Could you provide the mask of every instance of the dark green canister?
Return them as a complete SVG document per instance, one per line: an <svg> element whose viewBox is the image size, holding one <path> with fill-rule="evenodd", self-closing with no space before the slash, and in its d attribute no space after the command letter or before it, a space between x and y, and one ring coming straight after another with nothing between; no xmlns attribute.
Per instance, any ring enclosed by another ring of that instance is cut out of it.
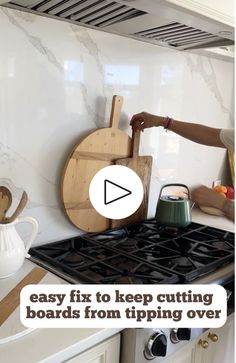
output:
<svg viewBox="0 0 236 363"><path fill-rule="evenodd" d="M157 205L155 218L159 224L166 226L185 227L191 223L192 219L192 203L190 199L190 194L189 189L186 185L182 184L167 184L161 188ZM171 187L174 186L178 186L186 188L187 192L187 198L182 197L173 195L162 195L163 190L167 187Z"/></svg>

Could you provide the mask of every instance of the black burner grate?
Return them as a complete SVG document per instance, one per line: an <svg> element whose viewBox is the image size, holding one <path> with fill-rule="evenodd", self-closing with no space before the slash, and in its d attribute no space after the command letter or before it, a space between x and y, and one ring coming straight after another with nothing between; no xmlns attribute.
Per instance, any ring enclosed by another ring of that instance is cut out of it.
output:
<svg viewBox="0 0 236 363"><path fill-rule="evenodd" d="M154 284L188 283L200 276L211 272L234 259L234 234L214 228L193 223L187 227L178 229L162 227L153 219L122 228L99 233L93 233L36 247L30 249L30 254L37 259L45 262L61 272L68 274L79 281L97 284L123 284L127 283Z"/></svg>

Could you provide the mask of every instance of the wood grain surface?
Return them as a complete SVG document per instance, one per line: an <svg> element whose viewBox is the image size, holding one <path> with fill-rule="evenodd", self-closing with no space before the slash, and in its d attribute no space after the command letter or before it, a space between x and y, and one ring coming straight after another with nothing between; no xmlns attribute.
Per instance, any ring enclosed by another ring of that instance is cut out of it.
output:
<svg viewBox="0 0 236 363"><path fill-rule="evenodd" d="M0 223L4 223L5 218L6 214L12 203L12 197L11 193L9 189L3 186L0 186Z"/></svg>
<svg viewBox="0 0 236 363"><path fill-rule="evenodd" d="M143 200L140 206L135 213L128 217L123 219L117 220L112 220L112 228L118 227L146 219L148 210L148 200L150 183L152 168L152 156L139 156L140 132L133 132L132 137L132 158L125 158L116 160L115 164L125 166L135 171L140 178L143 184L144 191L144 195Z"/></svg>
<svg viewBox="0 0 236 363"><path fill-rule="evenodd" d="M234 152L230 150L228 150L228 156L230 171L232 180L232 184L234 187L235 183L235 159Z"/></svg>
<svg viewBox="0 0 236 363"><path fill-rule="evenodd" d="M97 213L90 202L89 197L89 186L92 179L97 172L106 166L113 165L116 159L128 157L131 155L131 138L124 132L118 128L123 101L122 96L113 96L110 120L110 127L106 128L98 129L82 140L73 150L67 161L63 172L61 184L61 196L65 212L71 222L78 228L87 232L96 232L103 231L109 228L111 223L110 220Z"/></svg>
<svg viewBox="0 0 236 363"><path fill-rule="evenodd" d="M30 284L37 284L47 273L47 271L41 268L36 267L36 268L31 269L33 270L25 276L5 297L0 301L0 327L7 319L19 305L20 303L20 293L23 287Z"/></svg>

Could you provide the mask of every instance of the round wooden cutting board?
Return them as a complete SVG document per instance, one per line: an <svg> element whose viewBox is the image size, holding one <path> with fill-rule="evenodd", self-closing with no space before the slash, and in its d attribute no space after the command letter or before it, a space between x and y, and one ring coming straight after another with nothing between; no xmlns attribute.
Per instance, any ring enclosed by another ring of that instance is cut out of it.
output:
<svg viewBox="0 0 236 363"><path fill-rule="evenodd" d="M89 186L93 177L98 171L107 166L114 164L115 160L131 156L131 138L124 132L118 128L123 100L122 96L113 96L110 120L110 126L107 128L97 129L81 141L73 150L66 163L63 174L61 184L61 195L65 211L69 219L75 226L84 231L91 232L97 232L107 230L110 226L110 220L100 215L93 207L89 199Z"/></svg>

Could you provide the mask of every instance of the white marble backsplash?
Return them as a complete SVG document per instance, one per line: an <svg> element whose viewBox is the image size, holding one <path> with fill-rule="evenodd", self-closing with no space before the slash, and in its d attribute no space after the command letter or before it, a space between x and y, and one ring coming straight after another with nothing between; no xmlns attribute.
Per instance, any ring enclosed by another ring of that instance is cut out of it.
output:
<svg viewBox="0 0 236 363"><path fill-rule="evenodd" d="M120 128L130 134L129 120L133 114L142 111L170 116L179 119L221 128L233 126L233 64L184 52L179 52L137 41L55 20L0 7L0 185L8 186L13 195L13 205L10 212L14 210L24 189L29 194L29 201L23 215L35 217L39 223L39 233L35 243L45 243L82 233L69 222L63 212L60 197L60 179L65 161L71 150L83 135L96 128L108 126L112 98L114 94L122 95L124 99ZM154 216L160 185L175 182L186 183L189 187L201 183L210 186L213 180L220 178L226 180L228 171L226 150L197 145L163 129L148 129L142 135L140 154L152 155L154 160L151 186L149 215Z"/></svg>

